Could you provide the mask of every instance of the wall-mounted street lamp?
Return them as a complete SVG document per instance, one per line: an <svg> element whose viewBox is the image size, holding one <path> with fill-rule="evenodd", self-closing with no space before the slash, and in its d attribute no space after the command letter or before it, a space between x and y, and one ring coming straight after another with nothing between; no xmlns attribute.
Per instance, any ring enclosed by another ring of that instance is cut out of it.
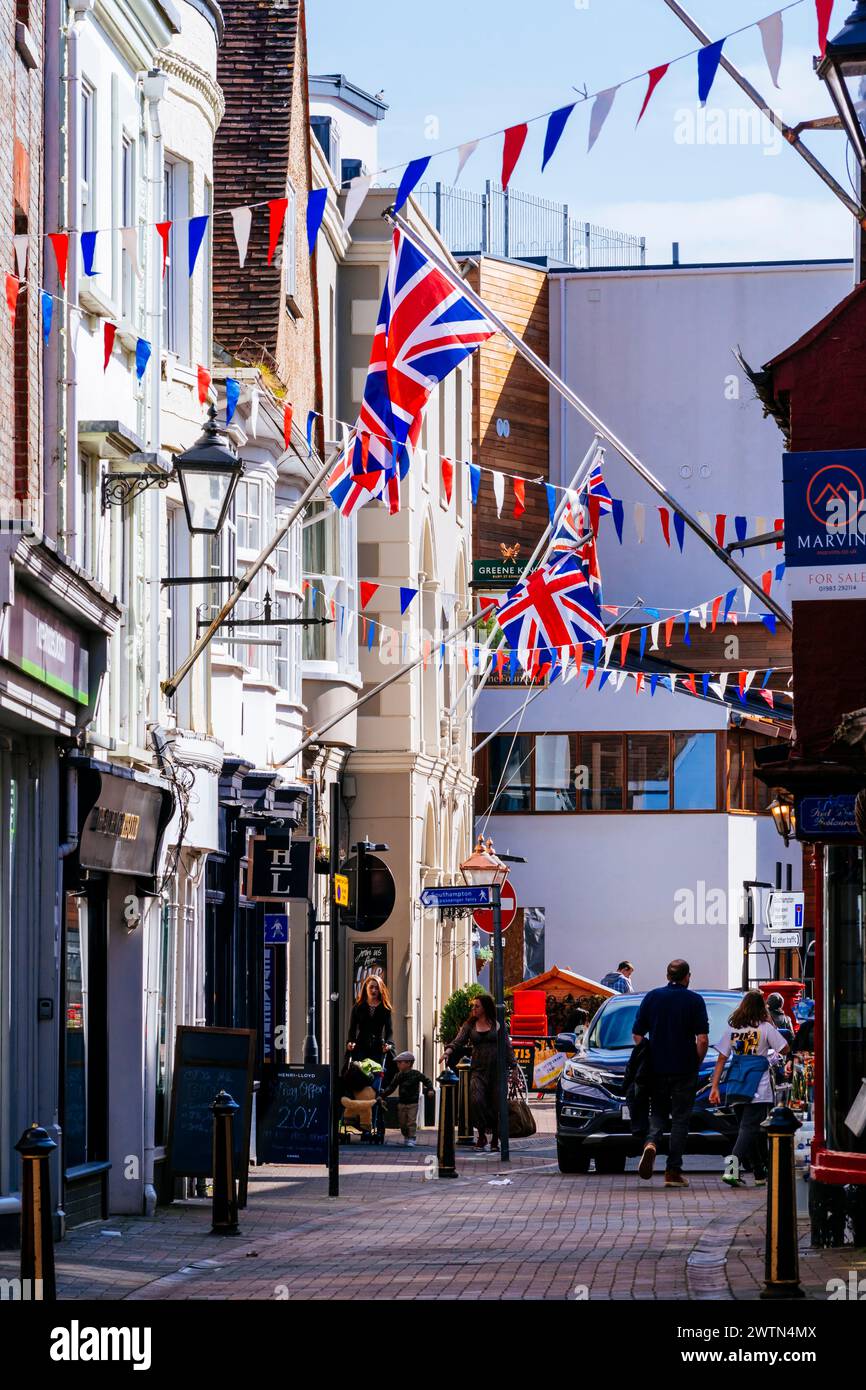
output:
<svg viewBox="0 0 866 1390"><path fill-rule="evenodd" d="M825 84L862 170L866 173L866 134L863 123L865 107L861 90L862 80L866 74L866 0L859 0L854 9L848 17L841 31L827 43L824 55L817 65L817 75Z"/></svg>
<svg viewBox="0 0 866 1390"><path fill-rule="evenodd" d="M779 792L768 808L772 816L776 828L783 840L786 848L796 832L796 820L794 806L794 798L789 793Z"/></svg>
<svg viewBox="0 0 866 1390"><path fill-rule="evenodd" d="M188 449L176 455L172 472L106 473L102 485L102 510L112 505L123 506L153 485L164 490L173 479L179 483L188 529L193 534L218 535L227 517L237 484L243 473L244 466L224 431L216 422L216 407L211 403L208 419L198 440Z"/></svg>

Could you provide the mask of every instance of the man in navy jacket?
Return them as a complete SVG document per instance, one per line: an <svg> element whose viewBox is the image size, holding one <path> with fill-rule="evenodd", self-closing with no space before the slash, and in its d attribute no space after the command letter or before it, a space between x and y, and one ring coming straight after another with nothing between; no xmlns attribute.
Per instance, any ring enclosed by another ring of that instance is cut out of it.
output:
<svg viewBox="0 0 866 1390"><path fill-rule="evenodd" d="M690 967L684 959L674 959L667 967L667 985L648 992L640 1003L633 1034L636 1045L648 1036L652 1074L650 1127L638 1170L640 1178L649 1179L652 1175L658 1142L670 1122L670 1143L665 1175L665 1187L685 1188L689 1185L682 1173L682 1161L697 1088L699 1067L707 1051L709 1040L709 1026L706 1006L702 997L689 989Z"/></svg>

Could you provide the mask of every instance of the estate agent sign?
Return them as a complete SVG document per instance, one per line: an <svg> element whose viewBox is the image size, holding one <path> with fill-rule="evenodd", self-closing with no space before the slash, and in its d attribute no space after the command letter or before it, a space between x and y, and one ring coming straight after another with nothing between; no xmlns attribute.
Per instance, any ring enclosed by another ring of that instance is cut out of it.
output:
<svg viewBox="0 0 866 1390"><path fill-rule="evenodd" d="M829 600L866 598L866 450L836 450L783 454L785 561L790 597L794 600Z"/></svg>

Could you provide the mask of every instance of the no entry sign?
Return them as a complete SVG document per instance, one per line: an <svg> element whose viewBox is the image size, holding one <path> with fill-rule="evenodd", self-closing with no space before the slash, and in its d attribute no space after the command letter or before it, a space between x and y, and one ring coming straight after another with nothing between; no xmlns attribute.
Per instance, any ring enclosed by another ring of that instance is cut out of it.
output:
<svg viewBox="0 0 866 1390"><path fill-rule="evenodd" d="M501 889L501 925L504 931L514 920L517 908L515 891L510 881L506 880ZM481 929L491 934L494 929L493 908L478 909L473 915L474 922Z"/></svg>

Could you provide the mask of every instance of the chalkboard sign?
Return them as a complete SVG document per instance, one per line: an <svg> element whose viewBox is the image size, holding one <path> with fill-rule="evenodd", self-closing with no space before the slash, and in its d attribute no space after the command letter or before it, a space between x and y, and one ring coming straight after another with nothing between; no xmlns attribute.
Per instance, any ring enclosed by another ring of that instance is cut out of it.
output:
<svg viewBox="0 0 866 1390"><path fill-rule="evenodd" d="M232 1119L235 1173L239 1183L239 1202L244 1205L248 1167L255 1038L255 1031L178 1026L176 1037L167 1164L170 1171L177 1176L212 1176L213 1100L220 1090L225 1089L240 1107Z"/></svg>
<svg viewBox="0 0 866 1390"><path fill-rule="evenodd" d="M330 1118L330 1069L323 1065L284 1064L262 1082L257 1101L257 1121L256 1144L257 1163L297 1163L326 1165L328 1161Z"/></svg>
<svg viewBox="0 0 866 1390"><path fill-rule="evenodd" d="M353 999L357 998L362 982L368 975L375 974L386 980L388 975L388 940L367 941L351 938L351 949L352 991Z"/></svg>

